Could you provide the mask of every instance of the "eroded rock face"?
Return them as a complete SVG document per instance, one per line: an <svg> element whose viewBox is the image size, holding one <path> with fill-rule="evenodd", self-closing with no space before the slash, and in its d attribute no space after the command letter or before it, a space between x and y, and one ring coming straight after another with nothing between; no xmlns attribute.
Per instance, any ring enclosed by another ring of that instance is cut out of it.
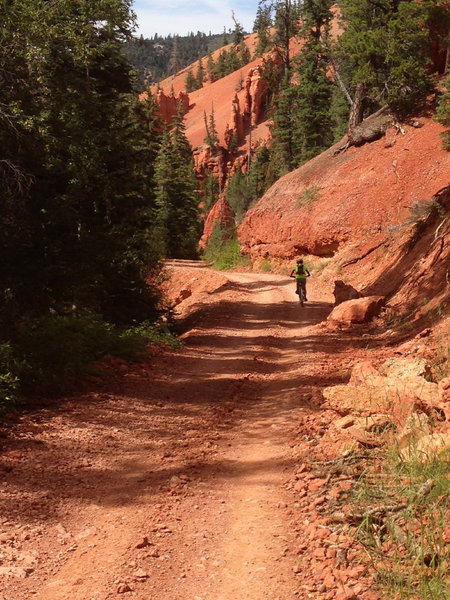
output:
<svg viewBox="0 0 450 600"><path fill-rule="evenodd" d="M404 125L405 135L392 128L387 130L385 138L335 155L340 143L278 180L248 212L238 232L243 250L255 263L266 255L281 261L290 260L298 254L333 257L339 252L344 262L361 267L364 258L368 257L364 265L370 262L371 272L365 276L372 281L388 277L392 281L396 274L387 275L387 252L384 245L393 242L388 233L390 227L399 227L409 219L419 189L421 197L431 200L438 190L446 186L450 178L450 157L442 147L440 135L443 127L429 119L422 119L423 128ZM390 147L385 146L387 138L395 143Z"/></svg>
<svg viewBox="0 0 450 600"><path fill-rule="evenodd" d="M380 314L380 312L385 303L385 298L381 296L367 296L369 297L360 298L352 300L348 300L336 306L328 317L328 321L332 323L339 323L343 324L356 323L365 323L369 321L374 317Z"/></svg>
<svg viewBox="0 0 450 600"><path fill-rule="evenodd" d="M205 222L204 232L199 244L200 248L204 249L216 226L219 225L223 228L227 228L234 225L235 217L231 207L226 199L225 195L221 195L223 196L218 200L209 213Z"/></svg>
<svg viewBox="0 0 450 600"><path fill-rule="evenodd" d="M167 123L171 123L178 109L179 104L182 104L184 112L185 114L189 109L189 95L185 92L180 92L177 95L173 94L167 95L160 89L156 96L156 100L158 104L161 116Z"/></svg>
<svg viewBox="0 0 450 600"><path fill-rule="evenodd" d="M335 420L329 435L333 435L333 430L339 430L348 439L345 447L351 448L353 443L369 447L395 443L401 449L405 459L414 457L425 460L449 447L450 443L450 436L448 424L448 415L445 411L446 403L442 396L442 386L426 380L424 376L429 372L429 365L421 359L413 358L390 358L377 368L369 361L364 361L354 366L349 384L330 387L324 390L325 406L333 409L344 416ZM432 431L438 426L439 431Z"/></svg>
<svg viewBox="0 0 450 600"><path fill-rule="evenodd" d="M261 119L262 109L268 87L268 84L266 80L263 76L263 71L262 66L259 65L254 68L250 69L245 80L245 88L246 94L245 98L244 113L250 115L250 121L252 126L256 126Z"/></svg>
<svg viewBox="0 0 450 600"><path fill-rule="evenodd" d="M348 300L360 298L362 294L356 290L353 286L347 284L340 280L336 280L334 283L334 288L333 293L335 300L335 305L341 304L343 302Z"/></svg>

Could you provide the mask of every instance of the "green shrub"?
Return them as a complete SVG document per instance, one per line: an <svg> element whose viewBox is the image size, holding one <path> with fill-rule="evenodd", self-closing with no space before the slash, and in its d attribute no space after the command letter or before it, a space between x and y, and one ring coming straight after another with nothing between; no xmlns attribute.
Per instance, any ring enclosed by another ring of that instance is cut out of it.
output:
<svg viewBox="0 0 450 600"><path fill-rule="evenodd" d="M435 119L439 122L445 126L450 127L450 76L446 83L446 91L439 99ZM442 141L444 149L450 152L450 130L447 130L441 133Z"/></svg>
<svg viewBox="0 0 450 600"><path fill-rule="evenodd" d="M239 266L248 265L249 261L248 257L241 256L240 245L235 230L231 228L225 229L217 226L214 230L212 235L206 248L203 256L206 261L212 263L216 269L223 270L230 269Z"/></svg>
<svg viewBox="0 0 450 600"><path fill-rule="evenodd" d="M320 198L320 188L314 186L307 189L302 192L296 203L296 207L299 208L305 207L309 207Z"/></svg>
<svg viewBox="0 0 450 600"><path fill-rule="evenodd" d="M382 464L377 463L377 472L367 471L356 486L356 502L359 508L354 513L363 516L355 532L371 559L372 565L376 572L376 581L388 598L427 600L450 600L450 550L445 538L445 533L450 513L450 451L438 452L419 450L418 441L423 433L419 428L410 438L408 446L394 447L386 456Z"/></svg>
<svg viewBox="0 0 450 600"><path fill-rule="evenodd" d="M35 322L17 343L23 357L23 362L17 374L22 388L27 391L40 384L53 384L64 385L69 381L71 376L87 372L89 364L108 354L116 356L132 361L138 361L145 358L147 345L151 343L157 344L166 343L173 346L177 344L176 338L169 333L163 331L161 327L148 322L126 329L115 326L102 320L100 316L92 313L85 313L81 315L50 315Z"/></svg>
<svg viewBox="0 0 450 600"><path fill-rule="evenodd" d="M264 259L261 263L260 267L261 271L266 272L271 272L272 270L272 265L270 261L266 259Z"/></svg>
<svg viewBox="0 0 450 600"><path fill-rule="evenodd" d="M17 375L15 374L17 370L17 365L11 345L8 343L0 344L0 414L4 414L8 410L14 407L16 403L18 390L19 381Z"/></svg>

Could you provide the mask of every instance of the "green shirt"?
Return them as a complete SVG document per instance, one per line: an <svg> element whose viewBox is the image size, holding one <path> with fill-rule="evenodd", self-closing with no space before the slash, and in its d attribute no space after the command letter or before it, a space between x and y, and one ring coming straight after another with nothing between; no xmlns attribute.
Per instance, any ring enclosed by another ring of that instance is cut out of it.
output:
<svg viewBox="0 0 450 600"><path fill-rule="evenodd" d="M297 265L294 267L295 277L297 279L306 279L307 277L307 273L306 275L307 268L305 264L301 265L303 266Z"/></svg>

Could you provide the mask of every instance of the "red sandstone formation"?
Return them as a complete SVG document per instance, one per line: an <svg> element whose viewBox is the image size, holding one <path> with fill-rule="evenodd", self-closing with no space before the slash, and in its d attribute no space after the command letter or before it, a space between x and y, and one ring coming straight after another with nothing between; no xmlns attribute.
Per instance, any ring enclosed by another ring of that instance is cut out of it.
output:
<svg viewBox="0 0 450 600"><path fill-rule="evenodd" d="M259 65L249 70L246 78L245 89L246 94L245 98L244 113L250 115L250 121L252 127L257 125L261 118L263 105L268 87L268 81L264 78L262 65Z"/></svg>
<svg viewBox="0 0 450 600"><path fill-rule="evenodd" d="M331 257L342 251L351 244L362 254L373 251L385 242L390 228L399 226L411 217L411 210L415 203L430 201L434 193L450 182L450 154L443 149L440 134L443 127L429 119L422 118L423 128L405 126L406 134L401 136L395 129L388 130L385 138L358 148L350 148L346 153L334 154L339 144L278 180L248 213L239 231L239 237L246 253L250 255L253 262L269 257L281 260L291 259L298 254L309 254L322 257Z"/></svg>
<svg viewBox="0 0 450 600"><path fill-rule="evenodd" d="M385 298L381 296L371 296L362 298L349 300L343 302L336 306L328 317L328 321L332 323L340 323L344 324L353 323L365 323L369 321L374 317L379 315L381 310L385 303Z"/></svg>
<svg viewBox="0 0 450 600"><path fill-rule="evenodd" d="M179 92L176 96L174 92L166 95L162 89L157 92L156 98L162 118L168 123L171 123L178 109L179 104L181 103L185 114L189 109L189 95L185 92Z"/></svg>
<svg viewBox="0 0 450 600"><path fill-rule="evenodd" d="M205 247L215 228L218 225L225 229L234 226L235 220L233 211L226 199L225 195L223 195L212 208L207 217L204 228L204 232L199 244L200 248L205 248Z"/></svg>

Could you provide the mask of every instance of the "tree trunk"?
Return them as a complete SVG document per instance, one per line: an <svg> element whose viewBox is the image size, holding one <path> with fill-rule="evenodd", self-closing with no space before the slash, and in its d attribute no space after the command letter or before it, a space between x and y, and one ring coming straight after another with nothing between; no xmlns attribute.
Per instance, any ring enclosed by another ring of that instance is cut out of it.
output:
<svg viewBox="0 0 450 600"><path fill-rule="evenodd" d="M365 87L364 83L358 83L356 87L355 95L353 101L350 112L348 125L348 129L349 135L353 128L363 121L363 105L365 97Z"/></svg>

